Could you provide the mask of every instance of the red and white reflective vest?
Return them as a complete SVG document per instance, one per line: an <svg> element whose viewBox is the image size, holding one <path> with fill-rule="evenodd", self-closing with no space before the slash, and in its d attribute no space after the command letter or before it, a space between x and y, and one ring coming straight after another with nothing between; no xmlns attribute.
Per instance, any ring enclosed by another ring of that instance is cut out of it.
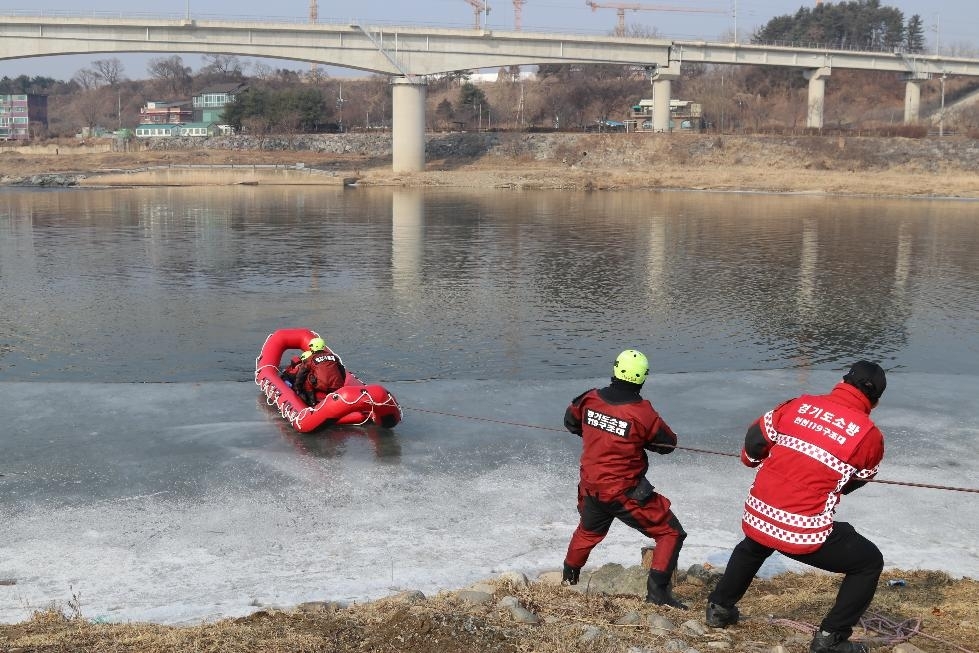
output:
<svg viewBox="0 0 979 653"><path fill-rule="evenodd" d="M840 383L827 395L804 395L786 402L765 414L756 422L765 440L767 455L754 460L742 449L742 463L760 467L745 504L742 527L745 534L761 544L786 553L805 554L817 550L832 532L835 510L845 486L852 480L869 480L875 476L883 455L883 435L870 419L871 402L859 390L845 383Z"/></svg>

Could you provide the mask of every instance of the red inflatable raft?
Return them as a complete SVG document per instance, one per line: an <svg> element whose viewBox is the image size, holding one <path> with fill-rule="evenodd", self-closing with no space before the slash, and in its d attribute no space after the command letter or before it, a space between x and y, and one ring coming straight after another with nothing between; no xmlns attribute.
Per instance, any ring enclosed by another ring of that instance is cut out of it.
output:
<svg viewBox="0 0 979 653"><path fill-rule="evenodd" d="M279 329L269 335L256 361L255 381L265 395L269 405L277 408L281 416L289 422L297 431L307 433L321 427L336 424L353 424L360 425L372 422L388 429L399 423L402 417L402 411L394 396L380 385L369 385L364 383L351 372L347 371L344 385L321 400L317 405L309 407L279 375L284 353L290 350L305 350L310 340L319 336L316 332L303 328Z"/></svg>

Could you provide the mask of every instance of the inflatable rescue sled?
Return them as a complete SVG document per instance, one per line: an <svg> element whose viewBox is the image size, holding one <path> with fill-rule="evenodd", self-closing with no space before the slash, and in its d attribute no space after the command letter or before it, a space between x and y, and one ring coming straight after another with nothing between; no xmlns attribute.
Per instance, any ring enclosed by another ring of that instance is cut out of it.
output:
<svg viewBox="0 0 979 653"><path fill-rule="evenodd" d="M344 385L328 395L313 406L308 406L292 387L281 376L283 357L290 350L305 351L311 339L319 337L316 332L302 328L279 329L269 335L256 360L255 382L264 394L268 405L276 408L281 416L300 432L306 433L335 424L362 425L370 422L386 428L393 427L402 420L402 411L394 396L381 385L365 383L348 370L346 374Z"/></svg>

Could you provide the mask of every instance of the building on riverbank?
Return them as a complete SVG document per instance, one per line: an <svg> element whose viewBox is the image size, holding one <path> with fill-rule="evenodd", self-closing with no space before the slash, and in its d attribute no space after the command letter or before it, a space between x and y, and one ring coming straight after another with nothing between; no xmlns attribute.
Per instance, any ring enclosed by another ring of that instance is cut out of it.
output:
<svg viewBox="0 0 979 653"><path fill-rule="evenodd" d="M28 140L46 131L48 126L48 117L47 113L48 99L46 95L24 94L1 94L0 99L0 140Z"/></svg>

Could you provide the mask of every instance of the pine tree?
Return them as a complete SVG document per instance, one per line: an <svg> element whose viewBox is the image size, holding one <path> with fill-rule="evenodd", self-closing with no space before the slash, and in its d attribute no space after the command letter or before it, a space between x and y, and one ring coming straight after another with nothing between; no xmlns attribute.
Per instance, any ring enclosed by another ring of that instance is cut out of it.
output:
<svg viewBox="0 0 979 653"><path fill-rule="evenodd" d="M905 43L905 30L903 13L898 9L881 6L880 0L850 0L842 2L820 5L813 9L802 7L793 15L776 16L754 34L753 41L757 43L770 43L815 44L843 49L889 50Z"/></svg>
<svg viewBox="0 0 979 653"><path fill-rule="evenodd" d="M923 22L919 14L914 14L908 21L906 29L905 46L906 50L911 53L920 53L925 51L925 42Z"/></svg>

